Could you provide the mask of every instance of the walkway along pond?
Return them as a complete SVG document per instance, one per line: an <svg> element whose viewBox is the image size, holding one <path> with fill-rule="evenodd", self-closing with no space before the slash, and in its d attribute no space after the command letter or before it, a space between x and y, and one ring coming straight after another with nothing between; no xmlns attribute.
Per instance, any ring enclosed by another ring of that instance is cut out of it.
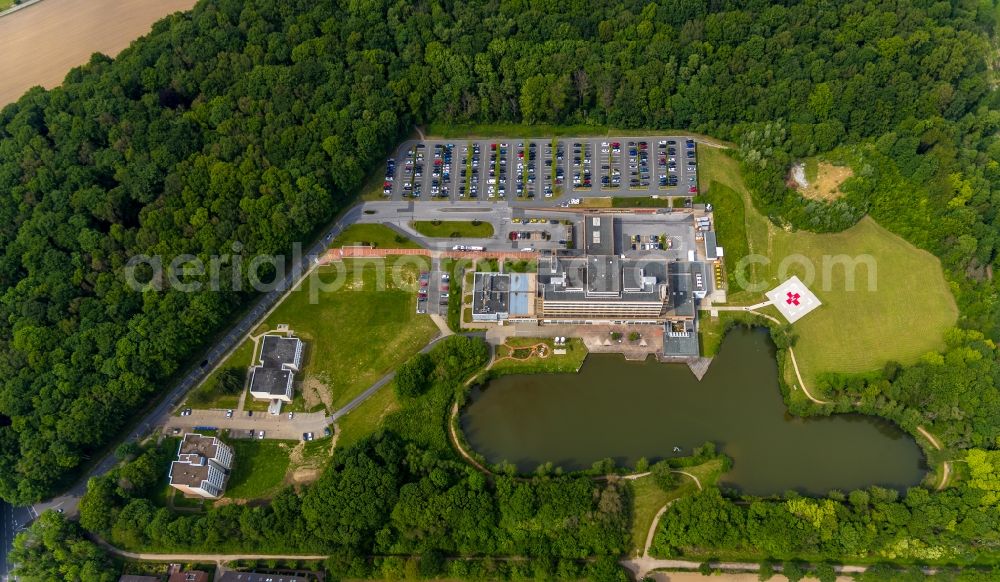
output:
<svg viewBox="0 0 1000 582"><path fill-rule="evenodd" d="M646 362L628 362L618 355L589 355L579 374L512 375L496 379L474 394L462 414L461 425L470 446L494 463L507 459L526 473L548 460L568 471L589 468L594 461L611 456L618 465L632 466L640 456L653 460L673 455L675 445L686 455L705 441L713 441L734 461L732 470L723 477L722 484L755 495L779 494L791 489L810 494L824 494L833 488L845 491L875 485L899 489L918 484L928 469L915 440L887 421L862 415L803 418L788 415L780 394L775 349L765 330L734 329L727 335L720 352L703 380L699 383L685 366Z"/></svg>

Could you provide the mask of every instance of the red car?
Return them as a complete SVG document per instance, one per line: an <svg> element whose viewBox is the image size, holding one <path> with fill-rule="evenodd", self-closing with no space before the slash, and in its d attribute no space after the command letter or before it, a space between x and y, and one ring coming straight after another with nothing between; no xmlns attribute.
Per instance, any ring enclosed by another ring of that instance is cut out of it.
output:
<svg viewBox="0 0 1000 582"><path fill-rule="evenodd" d="M698 191L698 190L697 186L693 186L689 188L689 193L697 193Z"/></svg>

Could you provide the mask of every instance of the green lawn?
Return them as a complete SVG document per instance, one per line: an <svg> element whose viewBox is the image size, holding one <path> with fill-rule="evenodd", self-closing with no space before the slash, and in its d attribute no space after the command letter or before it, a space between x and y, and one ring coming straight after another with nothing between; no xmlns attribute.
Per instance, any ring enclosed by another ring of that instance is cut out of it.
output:
<svg viewBox="0 0 1000 582"><path fill-rule="evenodd" d="M678 475L678 487L668 492L663 490L658 487L650 476L644 477L630 481L633 494L633 503L631 535L633 556L637 550L641 555L653 519L658 511L670 501L695 492L697 488L693 480L683 475ZM680 469L698 477L704 487L714 483L719 477L722 464L721 460L712 460L698 466Z"/></svg>
<svg viewBox="0 0 1000 582"><path fill-rule="evenodd" d="M774 227L752 207L736 161L717 149L699 148L702 184L722 184L739 194L744 200L744 226L747 238L746 252L767 256L767 264L753 264L745 270L747 282L760 284L763 290L756 292L745 291L729 295L730 304L753 303L762 300L764 290L772 288L787 276L796 275L805 281L824 305L799 321L792 327L799 339L795 346L796 357L806 382L813 386L821 374L829 372L861 373L878 369L891 359L909 365L923 354L943 348L943 332L957 322L958 310L937 258L884 229L868 217L841 233L817 234L803 231L791 232ZM859 266L848 270L837 257L852 257ZM721 238L727 223L715 209ZM874 285L870 286L866 261L873 265ZM816 276L809 282L809 269L804 265L811 265ZM851 289L849 271L854 273L854 285ZM707 196L715 196L710 185ZM731 259L727 246L727 262Z"/></svg>
<svg viewBox="0 0 1000 582"><path fill-rule="evenodd" d="M507 339L506 344L497 347L496 361L491 370L497 374L538 373L570 373L578 371L587 355L588 351L581 340L576 338L570 338L565 346L555 346L551 338L512 337ZM545 358L534 356L523 360L513 359L499 359L512 354L510 347L514 348L513 352L515 356L527 356L529 347L540 343L547 344L549 356ZM554 354L554 349L564 349L568 353L561 355Z"/></svg>
<svg viewBox="0 0 1000 582"><path fill-rule="evenodd" d="M533 260L506 260L504 266L504 272L523 273L535 273L537 270L537 261Z"/></svg>
<svg viewBox="0 0 1000 582"><path fill-rule="evenodd" d="M437 328L427 315L416 315L416 290L419 271L430 267L427 257L394 256L381 260L348 260L317 269L317 277L310 277L269 316L266 322L272 328L285 323L306 342L301 387L321 395L334 410L340 408L384 375L421 349L437 334ZM321 289L323 283L331 286L331 290ZM339 277L342 284L332 285Z"/></svg>
<svg viewBox="0 0 1000 582"><path fill-rule="evenodd" d="M725 267L728 272L735 273L740 260L749 254L745 218L745 212L743 200L739 193L727 186L718 182L712 182L704 196L699 197L698 201L713 204L714 227L717 232L718 244L725 249ZM731 276L728 280L728 291L732 293L740 290L739 280Z"/></svg>
<svg viewBox="0 0 1000 582"><path fill-rule="evenodd" d="M15 0L0 0L0 11L6 10L7 9L13 6Z"/></svg>
<svg viewBox="0 0 1000 582"><path fill-rule="evenodd" d="M225 493L225 497L237 499L257 499L271 496L281 488L289 465L289 452L297 443L292 441L235 439L228 442L233 448L234 462Z"/></svg>
<svg viewBox="0 0 1000 582"><path fill-rule="evenodd" d="M654 207L671 207L671 199L666 196L654 198L652 197L612 197L612 206L616 208L631 208Z"/></svg>
<svg viewBox="0 0 1000 582"><path fill-rule="evenodd" d="M381 425L384 418L400 408L395 392L394 384L390 382L378 391L358 407L340 420L338 424L340 431L337 443L337 448L347 448L376 431Z"/></svg>
<svg viewBox="0 0 1000 582"><path fill-rule="evenodd" d="M207 377L203 383L189 393L186 398L185 405L200 409L221 408L234 408L238 405L239 394L232 395L223 393L216 389L216 379L221 371L227 368L235 368L244 376L254 357L254 345L252 341L247 340L242 343Z"/></svg>
<svg viewBox="0 0 1000 582"><path fill-rule="evenodd" d="M363 224L354 224L346 228L330 245L333 249L345 245L372 244L378 248L421 248L420 245L391 229L380 224Z"/></svg>
<svg viewBox="0 0 1000 582"><path fill-rule="evenodd" d="M410 224L416 231L425 236L439 238L486 238L494 236L494 228L491 223L478 221L414 221Z"/></svg>
<svg viewBox="0 0 1000 582"><path fill-rule="evenodd" d="M865 372L880 368L889 360L911 365L924 353L944 349L943 332L957 323L957 306L942 273L939 261L929 253L918 249L881 227L868 217L843 233L819 235L803 232L774 237L774 253L779 257L799 253L811 259L817 266L819 276L812 288L825 305L793 325L799 339L795 346L796 359L804 374L812 379L824 372ZM857 269L853 291L844 266L828 268L828 276L823 276L823 254L857 257L870 256L876 272L875 285L869 289L869 277L865 267ZM794 266L788 271L804 279L806 269Z"/></svg>

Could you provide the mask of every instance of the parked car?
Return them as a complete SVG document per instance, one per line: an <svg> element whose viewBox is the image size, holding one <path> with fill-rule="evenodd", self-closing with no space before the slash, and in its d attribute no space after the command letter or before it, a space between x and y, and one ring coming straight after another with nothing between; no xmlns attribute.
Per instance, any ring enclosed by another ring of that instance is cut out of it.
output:
<svg viewBox="0 0 1000 582"><path fill-rule="evenodd" d="M228 409L226 413L226 417L228 418L232 418L234 413L235 412L231 409Z"/></svg>
<svg viewBox="0 0 1000 582"><path fill-rule="evenodd" d="M312 432L305 432L307 433L303 433L303 440L306 441L312 441L314 437Z"/></svg>
<svg viewBox="0 0 1000 582"><path fill-rule="evenodd" d="M264 439L265 437L265 432L264 430L260 430L258 438L260 439Z"/></svg>

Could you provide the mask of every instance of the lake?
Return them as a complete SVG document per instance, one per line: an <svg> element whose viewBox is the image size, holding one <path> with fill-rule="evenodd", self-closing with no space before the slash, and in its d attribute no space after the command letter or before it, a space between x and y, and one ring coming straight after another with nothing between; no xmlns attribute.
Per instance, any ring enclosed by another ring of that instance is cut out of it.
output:
<svg viewBox="0 0 1000 582"><path fill-rule="evenodd" d="M921 450L911 437L886 420L860 415L802 418L789 415L781 398L774 347L765 330L734 329L725 337L720 352L700 383L685 366L652 361L630 363L619 355L591 354L578 374L515 375L500 377L474 393L460 420L469 444L491 462L508 461L529 473L546 460L571 471L590 467L594 461L610 457L619 465L632 466L641 456L653 460L671 456L675 445L686 455L705 441L714 441L733 461L733 469L723 477L722 484L755 495L779 494L790 489L819 496L832 489L849 490L875 485L900 489L920 483L927 469Z"/></svg>

